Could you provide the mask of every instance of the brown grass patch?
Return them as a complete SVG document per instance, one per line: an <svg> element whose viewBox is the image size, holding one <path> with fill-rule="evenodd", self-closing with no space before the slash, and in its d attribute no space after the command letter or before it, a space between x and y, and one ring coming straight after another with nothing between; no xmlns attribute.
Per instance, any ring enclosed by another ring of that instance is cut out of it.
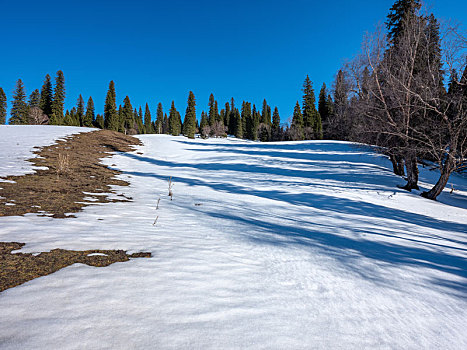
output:
<svg viewBox="0 0 467 350"><path fill-rule="evenodd" d="M67 266L77 263L82 263L91 266L100 267L104 267L114 263L127 261L131 258L151 257L151 253L137 253L129 255L124 250L98 250L76 251L59 249L55 249L49 252L43 252L37 255L26 253L18 253L12 254L12 250L17 250L24 246L24 243L10 242L6 243L0 242L0 292L13 287L17 286L35 278L51 274ZM93 253L99 253L104 255L87 256Z"/></svg>
<svg viewBox="0 0 467 350"><path fill-rule="evenodd" d="M104 195L91 196L82 192L103 194L111 192L110 185L128 186L127 182L115 179L115 175L121 173L100 163L101 159L110 155L109 153L114 151L123 152L131 151L133 146L141 143L138 139L108 130L101 130L73 135L52 145L45 147L34 153L41 157L28 160L36 166L48 167L48 170L38 170L34 173L21 176L7 176L6 180L14 181L14 183L0 182L0 216L23 215L27 213L34 213L51 214L57 218L67 217L67 213L74 213L80 211L86 204L82 203L85 197L93 197L95 201L88 204L96 203L115 202ZM132 199L122 196L121 201L127 201Z"/></svg>

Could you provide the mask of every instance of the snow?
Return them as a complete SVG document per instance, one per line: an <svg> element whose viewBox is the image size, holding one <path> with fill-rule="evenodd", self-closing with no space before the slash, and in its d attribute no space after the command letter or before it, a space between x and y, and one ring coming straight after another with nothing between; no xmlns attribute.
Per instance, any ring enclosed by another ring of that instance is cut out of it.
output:
<svg viewBox="0 0 467 350"><path fill-rule="evenodd" d="M404 181L391 173L389 160L369 149L343 142L325 141L262 143L225 139L194 140L163 135L141 135L142 144L133 152L105 159L104 163L124 172L119 177L130 182L128 187L114 187L117 193L133 198L132 202L92 203L74 218L58 219L28 214L23 217L0 217L0 241L27 242L22 252L39 252L58 248L80 250L103 249L124 249L130 252L151 251L153 258L135 259L101 268L77 264L0 293L0 349L60 348L125 349L147 348L168 349L334 349L338 348L429 349L467 349L467 195L467 179L453 176L455 192L446 191L436 203L396 188ZM422 186L426 189L436 176L421 167ZM170 176L174 182L172 202L167 195ZM0 149L4 152L9 141L0 138Z"/></svg>
<svg viewBox="0 0 467 350"><path fill-rule="evenodd" d="M39 169L42 167L34 167L27 160L34 157L33 151L41 147L52 145L55 141L77 133L93 131L97 129L87 128L82 128L62 126L45 126L23 125L0 125L0 144L4 147L0 152L0 177L22 175L32 173L35 169Z"/></svg>

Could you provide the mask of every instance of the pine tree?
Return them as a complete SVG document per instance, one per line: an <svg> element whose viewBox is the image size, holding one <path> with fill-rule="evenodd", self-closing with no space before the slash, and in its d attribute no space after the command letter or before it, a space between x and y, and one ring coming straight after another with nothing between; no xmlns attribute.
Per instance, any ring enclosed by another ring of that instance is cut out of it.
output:
<svg viewBox="0 0 467 350"><path fill-rule="evenodd" d="M234 107L231 111L231 117L236 123L235 132L235 136L240 139L243 138L243 124L242 119L240 113L238 109ZM234 106L233 101L233 97L232 100L232 106ZM233 110L233 114L232 112Z"/></svg>
<svg viewBox="0 0 467 350"><path fill-rule="evenodd" d="M304 124L303 117L298 100L297 102L294 109L292 123L292 127L294 130L296 134L294 138L298 140L303 140L303 126Z"/></svg>
<svg viewBox="0 0 467 350"><path fill-rule="evenodd" d="M94 126L100 129L104 129L104 118L101 114L97 114L94 125L96 125Z"/></svg>
<svg viewBox="0 0 467 350"><path fill-rule="evenodd" d="M185 115L184 126L184 135L188 137L193 139L195 134L196 122L196 104L195 97L192 91L190 91L187 103L187 107Z"/></svg>
<svg viewBox="0 0 467 350"><path fill-rule="evenodd" d="M214 114L216 122L221 122L223 125L224 121L222 117L221 119L221 115L219 113L218 107L218 103L216 100L214 103Z"/></svg>
<svg viewBox="0 0 467 350"><path fill-rule="evenodd" d="M38 89L35 89L31 94L29 98L29 102L28 104L29 108L39 108L40 102L40 93Z"/></svg>
<svg viewBox="0 0 467 350"><path fill-rule="evenodd" d="M84 116L85 112L84 107L84 100L81 94L80 94L77 101L77 117L79 121L79 126L84 126Z"/></svg>
<svg viewBox="0 0 467 350"><path fill-rule="evenodd" d="M167 115L167 113L164 113L163 124L163 128L161 129L163 129L162 133L165 134L169 134L169 123Z"/></svg>
<svg viewBox="0 0 467 350"><path fill-rule="evenodd" d="M136 125L138 130L137 131L138 134L143 134L145 133L144 129L145 130L144 126L143 117L142 107L140 106L139 105L138 112L136 120Z"/></svg>
<svg viewBox="0 0 467 350"><path fill-rule="evenodd" d="M164 124L164 116L162 103L158 103L157 110L157 112L155 124L155 131L158 135L159 134L165 133Z"/></svg>
<svg viewBox="0 0 467 350"><path fill-rule="evenodd" d="M124 129L126 133L127 133L133 128L135 120L135 113L131 104L130 100L128 96L126 96L123 102L122 113L121 117L122 119Z"/></svg>
<svg viewBox="0 0 467 350"><path fill-rule="evenodd" d="M236 135L237 133L237 123L235 111L236 110L235 106L235 102L233 97L232 96L230 103L229 125L229 128L227 129L231 130L231 134Z"/></svg>
<svg viewBox="0 0 467 350"><path fill-rule="evenodd" d="M59 125L63 123L64 115L65 88L65 80L63 72L60 69L57 73L55 80L54 95L52 105L52 116L50 119L49 123L55 125Z"/></svg>
<svg viewBox="0 0 467 350"><path fill-rule="evenodd" d="M256 107L253 103L252 116L252 132L251 139L253 140L257 140L258 138L258 129L260 122L261 115L260 115L259 111L256 110Z"/></svg>
<svg viewBox="0 0 467 350"><path fill-rule="evenodd" d="M92 97L89 97L86 108L86 111L83 119L82 126L88 127L92 127L95 123L95 112L94 103Z"/></svg>
<svg viewBox="0 0 467 350"><path fill-rule="evenodd" d="M321 118L318 122L319 124L322 120L322 123L326 124L329 120L331 116L331 110L330 108L331 106L328 100L327 88L325 83L324 82L320 91L318 102L318 111Z"/></svg>
<svg viewBox="0 0 467 350"><path fill-rule="evenodd" d="M229 102L227 102L225 103L224 116L224 124L227 128L227 133L231 135L233 134L233 129L230 128L230 106Z"/></svg>
<svg viewBox="0 0 467 350"><path fill-rule="evenodd" d="M22 80L18 79L15 90L13 95L12 108L10 112L11 118L10 116L9 124L16 125L27 124L28 120L28 106L26 102L26 95L24 86Z"/></svg>
<svg viewBox="0 0 467 350"><path fill-rule="evenodd" d="M253 121L251 107L251 103L243 101L242 103L241 114L242 121L244 121L244 123L242 123L242 129L244 126L244 134L243 136L249 139L253 139L253 133L254 135L253 126Z"/></svg>
<svg viewBox="0 0 467 350"><path fill-rule="evenodd" d="M144 127L145 133L149 134L153 134L154 132L153 126L151 118L151 113L147 102L145 106L144 121Z"/></svg>
<svg viewBox="0 0 467 350"><path fill-rule="evenodd" d="M214 124L216 120L215 105L215 99L213 94L211 93L209 97L208 108L209 106L208 117L208 121L210 126L212 127Z"/></svg>
<svg viewBox="0 0 467 350"><path fill-rule="evenodd" d="M104 124L106 129L117 131L119 130L119 120L117 112L116 101L115 83L112 80L109 84L109 88L106 97L104 109Z"/></svg>
<svg viewBox="0 0 467 350"><path fill-rule="evenodd" d="M7 107L7 99L6 94L5 94L3 89L0 86L0 125L2 125L6 123Z"/></svg>
<svg viewBox="0 0 467 350"><path fill-rule="evenodd" d="M265 98L263 101L263 104L261 118L261 123L268 125L271 125L271 112L270 105L269 107Z"/></svg>
<svg viewBox="0 0 467 350"><path fill-rule="evenodd" d="M44 81L43 85L41 89L40 100L39 108L49 117L51 117L52 113L53 91L51 80L51 78L49 74L47 74Z"/></svg>
<svg viewBox="0 0 467 350"><path fill-rule="evenodd" d="M179 114L175 107L174 102L173 100L169 111L168 124L168 131L170 135L176 136L180 135L181 131L181 127L179 119Z"/></svg>
<svg viewBox="0 0 467 350"><path fill-rule="evenodd" d="M122 106L120 105L119 105L117 113L118 125L118 129L117 131L124 133L125 133L125 129L124 124L125 120L123 114Z"/></svg>
<svg viewBox="0 0 467 350"><path fill-rule="evenodd" d="M206 113L203 110L201 114L201 119L199 127L199 131L202 137L204 138L208 136L208 134L206 131L206 127L209 126L208 118Z"/></svg>
<svg viewBox="0 0 467 350"><path fill-rule="evenodd" d="M304 129L308 134L310 130L314 135L307 135L307 139L312 137L317 138L321 138L318 136L322 133L321 124L321 117L316 109L315 102L316 102L313 88L312 83L308 75L307 75L303 85L303 111L302 109L303 117L303 125Z"/></svg>
<svg viewBox="0 0 467 350"><path fill-rule="evenodd" d="M276 131L280 129L280 117L279 112L277 107L276 106L273 113L272 122L272 127L273 131Z"/></svg>

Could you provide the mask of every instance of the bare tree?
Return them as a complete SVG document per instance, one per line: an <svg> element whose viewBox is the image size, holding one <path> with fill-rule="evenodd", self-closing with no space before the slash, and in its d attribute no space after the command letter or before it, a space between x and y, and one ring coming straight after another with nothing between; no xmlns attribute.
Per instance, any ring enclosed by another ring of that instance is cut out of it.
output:
<svg viewBox="0 0 467 350"><path fill-rule="evenodd" d="M371 135L371 140L376 144L384 147L393 157L393 162L397 163L396 157L403 157L407 172L407 185L403 187L409 190L417 188L418 175L417 158L425 158L436 162L440 170L440 177L436 185L422 196L435 200L445 187L451 173L466 165L467 149L467 77L465 36L456 28L449 28L443 38L444 58L441 57L441 45L437 46L440 41L437 35L437 23L433 16L417 15L406 23L396 47L388 47L384 33L380 30L364 39L363 52L354 62L359 62L356 77L363 77L361 73L366 67L370 72L371 79L366 87L354 78L359 91L359 97L354 114L362 117L358 125L360 135ZM443 65L451 76L450 88L447 92L443 84L446 74ZM463 72L461 79L456 78L455 71Z"/></svg>
<svg viewBox="0 0 467 350"><path fill-rule="evenodd" d="M49 119L47 115L38 107L30 107L28 111L28 116L29 124L40 125L48 124L49 123Z"/></svg>

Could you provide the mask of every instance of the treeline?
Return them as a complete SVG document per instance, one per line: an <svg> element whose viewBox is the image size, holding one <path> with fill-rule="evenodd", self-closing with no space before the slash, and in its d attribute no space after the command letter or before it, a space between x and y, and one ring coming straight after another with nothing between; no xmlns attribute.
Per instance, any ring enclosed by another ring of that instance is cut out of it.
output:
<svg viewBox="0 0 467 350"><path fill-rule="evenodd" d="M79 95L76 106L69 110L64 111L65 91L65 79L62 71L58 71L53 85L50 75L46 75L42 88L34 90L27 101L24 83L18 79L13 95L9 124L44 124L94 127L113 130L129 134L155 133L177 135L182 134L192 138L197 132L203 137L225 137L232 134L238 138L263 141L278 141L316 139L323 139L322 116L327 120L334 111L332 98L327 93L325 83L321 89L317 110L314 90L310 79L307 75L303 85L303 97L301 105L297 100L291 122L281 125L281 120L277 106L272 109L264 98L261 108L245 100L238 107L233 97L220 108L212 93L209 98L207 111L202 110L199 122L196 116L196 102L194 94L190 91L183 120L173 100L167 116L160 102L157 107L156 116L154 121L147 103L143 114L142 108L133 108L129 96L125 97L122 105L117 106L115 84L111 80L106 96L103 115L96 114L92 97L85 103L83 97ZM5 124L7 103L5 94L0 87L0 123Z"/></svg>
<svg viewBox="0 0 467 350"><path fill-rule="evenodd" d="M397 0L391 8L386 20L386 32L381 28L364 38L361 53L346 64L337 74L335 83L334 112L331 118L323 122L325 138L356 141L378 146L391 159L395 174L406 176L407 184L403 187L408 190L418 189L418 163L427 161L434 162L440 169L440 178L432 189L421 195L434 200L446 186L451 173L467 168L467 37L460 32L458 27L446 27L442 34L438 21L433 14L424 13L419 0Z"/></svg>

